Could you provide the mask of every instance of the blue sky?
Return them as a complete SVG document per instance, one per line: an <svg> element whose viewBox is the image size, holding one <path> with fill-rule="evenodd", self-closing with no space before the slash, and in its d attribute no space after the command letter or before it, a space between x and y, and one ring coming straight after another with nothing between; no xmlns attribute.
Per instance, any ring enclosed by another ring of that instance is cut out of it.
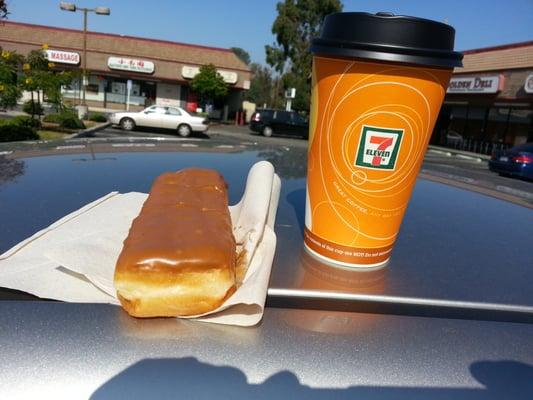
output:
<svg viewBox="0 0 533 400"><path fill-rule="evenodd" d="M170 0L143 1L139 0L85 0L72 2L84 7L107 6L111 8L111 16L89 15L89 30L220 47L242 47L250 53L253 61L265 63L264 46L275 41L270 29L276 16L276 0L204 0L198 1ZM441 1L427 0L344 0L344 10L369 12L388 11L398 14L411 15L447 22L456 28L456 50L463 50L497 45L533 39L533 0L445 0ZM60 11L58 0L7 0L10 20L79 29L82 25L82 14Z"/></svg>

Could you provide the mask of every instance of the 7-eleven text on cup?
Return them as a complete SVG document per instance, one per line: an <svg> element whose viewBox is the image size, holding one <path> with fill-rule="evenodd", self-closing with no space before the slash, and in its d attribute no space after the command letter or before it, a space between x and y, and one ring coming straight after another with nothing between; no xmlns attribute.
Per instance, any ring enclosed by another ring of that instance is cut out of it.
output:
<svg viewBox="0 0 533 400"><path fill-rule="evenodd" d="M401 145L403 133L403 129L396 129L363 125L358 148L354 165L365 168L394 170L397 158Z"/></svg>

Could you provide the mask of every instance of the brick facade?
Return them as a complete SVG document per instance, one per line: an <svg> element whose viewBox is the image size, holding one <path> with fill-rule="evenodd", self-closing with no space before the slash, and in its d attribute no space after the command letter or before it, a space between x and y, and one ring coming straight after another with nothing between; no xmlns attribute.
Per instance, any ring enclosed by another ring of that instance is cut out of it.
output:
<svg viewBox="0 0 533 400"><path fill-rule="evenodd" d="M251 79L251 70L231 50L202 46L191 45L160 40L155 40L92 32L87 32L87 68L92 71L117 73L107 67L107 57L114 56L135 58L153 61L156 67L152 78L185 82L181 74L181 66L199 66L211 63L219 68L237 72L239 79L234 87L243 89L245 81ZM11 22L3 22L0 31L0 45L6 49L15 49L23 54L33 49L40 49L44 43L53 49L78 52L81 56L83 49L83 32L75 30Z"/></svg>
<svg viewBox="0 0 533 400"><path fill-rule="evenodd" d="M176 101L184 108L190 96L187 85L191 80L181 75L184 67L198 68L203 65L212 64L220 71L236 74L237 80L228 84L229 94L226 104L230 106L230 112L239 107L242 91L249 88L252 70L229 49L218 48L180 43L167 41L93 32L87 32L87 69L93 80L93 88L95 78L106 83L96 84L98 96L89 95L86 102L92 106L120 109L125 107L124 101L106 100L106 95L111 92L110 85L115 80L124 82L129 79L148 89L147 85L170 85L176 88ZM0 45L3 49L14 50L24 55L33 50L41 49L44 44L54 50L79 53L81 61L78 65L72 65L56 63L57 69L80 69L83 64L83 32L78 30L4 21L0 27ZM108 68L108 57L122 57L152 62L155 68L153 73L142 73ZM132 105L131 109L138 109L146 105L140 97L137 103ZM147 89L143 100L158 101L150 98ZM66 95L73 97L72 93Z"/></svg>
<svg viewBox="0 0 533 400"><path fill-rule="evenodd" d="M497 146L511 146L533 141L533 93L527 93L525 89L526 79L533 74L533 41L466 51L465 50L463 63L464 67L455 69L451 79L499 77L499 86L496 93L447 93L432 139L432 143L446 145L446 134L450 131L460 134L464 140L459 144L472 143L479 148L491 149Z"/></svg>

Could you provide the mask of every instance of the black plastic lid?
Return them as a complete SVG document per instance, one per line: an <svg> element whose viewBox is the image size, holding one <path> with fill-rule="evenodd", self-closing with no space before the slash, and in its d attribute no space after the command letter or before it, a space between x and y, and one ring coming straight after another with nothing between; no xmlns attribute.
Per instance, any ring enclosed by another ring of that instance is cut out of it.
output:
<svg viewBox="0 0 533 400"><path fill-rule="evenodd" d="M454 28L446 24L416 17L402 16L382 12L374 14L355 12L329 14L325 19L320 36L312 40L311 51L317 55L326 55L340 57L361 58L433 66L445 68L461 67L463 54L453 51L455 32Z"/></svg>

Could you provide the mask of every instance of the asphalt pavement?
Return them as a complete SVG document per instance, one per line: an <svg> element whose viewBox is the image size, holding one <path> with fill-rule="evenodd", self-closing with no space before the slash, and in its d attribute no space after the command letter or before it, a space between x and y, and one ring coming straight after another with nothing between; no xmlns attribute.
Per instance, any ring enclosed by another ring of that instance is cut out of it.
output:
<svg viewBox="0 0 533 400"><path fill-rule="evenodd" d="M461 154L452 154L448 152L430 148L427 152L421 169L420 176L426 179L444 183L471 190L533 208L533 182L514 178L500 176L488 170L487 160L480 159L478 155L465 153ZM264 137L250 131L247 126L215 125L209 128L208 134L195 134L195 137L207 139L213 137L222 136L229 139L243 140L244 139L264 144L273 144L300 147L307 147L307 140L290 137ZM97 137L151 137L176 138L177 134L173 131L156 129L145 129L125 132L118 128L109 127L93 134Z"/></svg>

